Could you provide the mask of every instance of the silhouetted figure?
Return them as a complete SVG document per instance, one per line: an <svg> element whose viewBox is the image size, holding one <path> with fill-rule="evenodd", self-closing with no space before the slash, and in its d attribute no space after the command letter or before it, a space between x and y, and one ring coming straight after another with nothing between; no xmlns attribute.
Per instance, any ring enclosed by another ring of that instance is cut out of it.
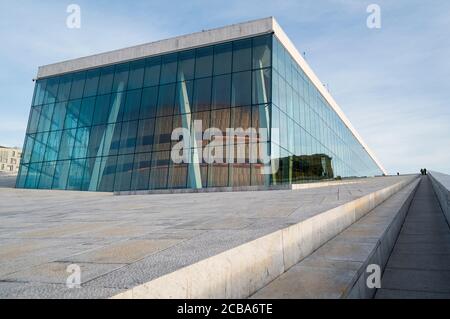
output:
<svg viewBox="0 0 450 319"><path fill-rule="evenodd" d="M427 175L427 170L428 169L424 168L424 175Z"/></svg>
<svg viewBox="0 0 450 319"><path fill-rule="evenodd" d="M422 169L420 169L421 175L424 175L424 170Z"/></svg>
<svg viewBox="0 0 450 319"><path fill-rule="evenodd" d="M397 176L399 176L399 172L397 172Z"/></svg>

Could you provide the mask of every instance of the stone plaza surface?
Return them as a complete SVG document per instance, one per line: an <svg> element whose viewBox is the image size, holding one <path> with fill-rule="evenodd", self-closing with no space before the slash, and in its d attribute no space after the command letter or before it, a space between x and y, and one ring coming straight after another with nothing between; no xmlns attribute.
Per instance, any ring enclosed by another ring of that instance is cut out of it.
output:
<svg viewBox="0 0 450 319"><path fill-rule="evenodd" d="M325 211L412 177L400 176L359 179L357 183L308 189L271 191L118 196L108 193L32 190L0 188L0 298L107 298L154 279L311 217ZM81 288L67 289L65 282L69 275L66 271L67 266L74 263L82 267Z"/></svg>

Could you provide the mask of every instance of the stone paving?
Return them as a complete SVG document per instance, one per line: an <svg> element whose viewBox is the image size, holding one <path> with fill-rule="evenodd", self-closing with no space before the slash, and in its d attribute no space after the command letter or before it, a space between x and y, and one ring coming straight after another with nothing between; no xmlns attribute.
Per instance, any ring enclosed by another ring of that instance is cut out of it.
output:
<svg viewBox="0 0 450 319"><path fill-rule="evenodd" d="M311 189L220 193L204 193L118 196L108 193L98 193L63 191L27 190L8 188L0 188L0 298L105 298L173 271L308 218L312 216L403 180L413 176L363 178L357 183ZM82 270L82 288L68 289L65 284L68 274L65 269L75 262Z"/></svg>

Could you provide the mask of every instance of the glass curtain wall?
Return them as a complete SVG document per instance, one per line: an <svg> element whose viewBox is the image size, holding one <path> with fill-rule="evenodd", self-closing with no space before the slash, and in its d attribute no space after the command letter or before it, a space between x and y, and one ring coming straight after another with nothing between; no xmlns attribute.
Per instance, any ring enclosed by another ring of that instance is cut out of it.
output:
<svg viewBox="0 0 450 319"><path fill-rule="evenodd" d="M241 136L234 139L236 143L245 145L245 159L243 163L225 163L226 146L231 142L225 136L227 128L268 127L271 101L271 60L272 34L188 50L62 75L40 79L36 82L17 187L30 188L83 190L90 191L113 191L258 185L270 184L270 176L261 174L262 163L249 161L249 156L252 146L260 141L260 136ZM207 150L207 141L191 143L189 151L190 159L199 159L191 163L175 163L171 159L171 148L178 142L171 139L173 128L183 127L191 131L196 120L201 120L202 128L200 134L210 127L222 129L223 136L214 136L223 143L224 163L207 163L202 156Z"/></svg>
<svg viewBox="0 0 450 319"><path fill-rule="evenodd" d="M108 66L41 79L36 82L19 174L16 186L23 188L60 189L96 191L111 191L263 185L298 182L343 177L382 175L380 169L275 36L269 34L261 36L151 57ZM170 153L179 141L171 139L174 128L185 128L194 135L187 151L189 163L175 163ZM214 135L214 141L220 144L222 161L211 163L205 160L205 155L217 152L201 135L210 127L219 128L222 135ZM264 128L273 130L271 136L244 134L230 138L226 134L227 128L257 129ZM267 171L266 166L254 152L268 152L272 159L272 170ZM244 160L238 162L239 148L243 150ZM235 143L233 152L229 152L231 142ZM195 125L201 120L201 128ZM259 160L250 160L251 155Z"/></svg>
<svg viewBox="0 0 450 319"><path fill-rule="evenodd" d="M273 40L272 91L272 128L279 128L279 135L273 137L271 143L272 154L279 158L279 169L273 176L272 184L283 183L293 183L306 180L327 179L338 177L349 177L383 175L382 172L366 151L328 103L301 68L295 61L278 39L274 35Z"/></svg>

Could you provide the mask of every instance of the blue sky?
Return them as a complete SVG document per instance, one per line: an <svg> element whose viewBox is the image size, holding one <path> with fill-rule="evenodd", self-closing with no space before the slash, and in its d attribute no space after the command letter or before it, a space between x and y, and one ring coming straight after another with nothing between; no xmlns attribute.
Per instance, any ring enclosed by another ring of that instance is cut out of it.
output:
<svg viewBox="0 0 450 319"><path fill-rule="evenodd" d="M252 0L203 1L197 0L169 1L80 1L34 1L28 0L14 1L0 0L0 38L2 45L0 58L0 145L22 145L33 89L32 78L36 75L37 66L211 28L269 16L274 16L300 51L306 53L306 59L321 80L328 85L330 91L361 135L390 173L417 172L422 166L450 174L450 2L438 0L423 1L411 0L370 1L358 0L280 0L276 1ZM81 6L81 29L66 28L66 8L71 2ZM381 29L368 29L366 7L374 2L381 7Z"/></svg>

